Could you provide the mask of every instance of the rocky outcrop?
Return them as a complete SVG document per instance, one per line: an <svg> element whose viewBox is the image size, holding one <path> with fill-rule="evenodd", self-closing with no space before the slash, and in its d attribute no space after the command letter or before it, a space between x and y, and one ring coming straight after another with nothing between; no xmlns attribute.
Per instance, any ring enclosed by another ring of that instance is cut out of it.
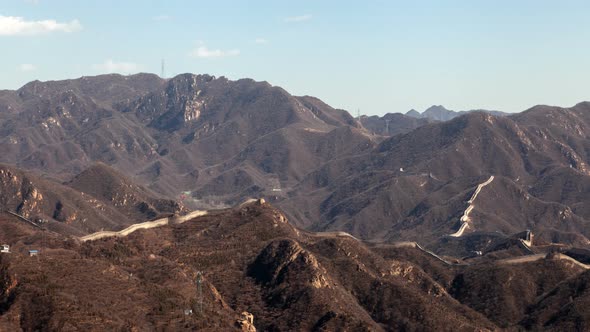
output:
<svg viewBox="0 0 590 332"><path fill-rule="evenodd" d="M42 209L42 205L45 197L29 178L8 168L0 168L0 172L1 204L2 208L14 211L27 218L34 216L40 213Z"/></svg>
<svg viewBox="0 0 590 332"><path fill-rule="evenodd" d="M4 261L6 260L0 255L0 315L7 311L10 307L16 295L16 290L18 282L15 276L9 273L7 265Z"/></svg>
<svg viewBox="0 0 590 332"><path fill-rule="evenodd" d="M300 283L305 286L310 286L316 288L330 287L326 276L327 272L319 263L315 256L301 247L296 241L290 240L279 240L271 243L261 252L255 261L250 267L249 274L262 283L274 286L280 286L281 284Z"/></svg>
<svg viewBox="0 0 590 332"><path fill-rule="evenodd" d="M206 96L204 92L208 83L214 80L214 76L185 74L170 80L165 90L151 93L140 99L131 106L129 110L135 112L139 118L148 123L152 127L163 130L173 131L181 128L184 124L196 121L200 119L208 104L211 98Z"/></svg>
<svg viewBox="0 0 590 332"><path fill-rule="evenodd" d="M254 325L254 316L250 313L246 311L242 312L240 317L236 322L237 327L238 327L244 332L256 332L256 329Z"/></svg>

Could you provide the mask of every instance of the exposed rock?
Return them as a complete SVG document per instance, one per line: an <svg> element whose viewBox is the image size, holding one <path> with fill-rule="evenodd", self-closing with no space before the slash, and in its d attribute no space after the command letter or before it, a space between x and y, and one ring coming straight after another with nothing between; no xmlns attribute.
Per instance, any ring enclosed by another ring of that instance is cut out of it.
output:
<svg viewBox="0 0 590 332"><path fill-rule="evenodd" d="M256 329L254 325L254 316L250 313L245 311L241 313L241 317L238 319L236 323L239 328L244 332L256 332Z"/></svg>

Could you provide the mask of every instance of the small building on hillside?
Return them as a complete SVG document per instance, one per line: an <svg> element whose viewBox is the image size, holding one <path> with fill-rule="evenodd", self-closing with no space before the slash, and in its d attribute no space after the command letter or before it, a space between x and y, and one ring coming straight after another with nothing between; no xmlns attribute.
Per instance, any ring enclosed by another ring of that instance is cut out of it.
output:
<svg viewBox="0 0 590 332"><path fill-rule="evenodd" d="M29 250L29 256L36 256L40 253L39 252L38 250Z"/></svg>
<svg viewBox="0 0 590 332"><path fill-rule="evenodd" d="M6 244L4 244L0 246L0 253L10 253L10 246Z"/></svg>

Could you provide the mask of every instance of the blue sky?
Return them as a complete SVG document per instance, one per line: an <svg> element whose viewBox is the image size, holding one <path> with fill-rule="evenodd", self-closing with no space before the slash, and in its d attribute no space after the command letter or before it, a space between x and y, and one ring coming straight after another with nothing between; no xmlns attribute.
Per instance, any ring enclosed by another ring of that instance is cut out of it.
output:
<svg viewBox="0 0 590 332"><path fill-rule="evenodd" d="M421 111L435 103L457 110L484 108L512 112L524 110L536 104L568 106L590 98L590 42L590 1L501 0L495 1L376 1L283 0L265 1L219 1L51 0L2 0L0 7L0 49L2 53L0 89L14 89L33 79L54 80L111 72L160 72L161 58L166 60L166 77L186 72L211 74L235 79L248 77L278 85L296 95L315 95L333 106L355 112L358 107L363 114L383 114L389 112L404 112L412 108Z"/></svg>

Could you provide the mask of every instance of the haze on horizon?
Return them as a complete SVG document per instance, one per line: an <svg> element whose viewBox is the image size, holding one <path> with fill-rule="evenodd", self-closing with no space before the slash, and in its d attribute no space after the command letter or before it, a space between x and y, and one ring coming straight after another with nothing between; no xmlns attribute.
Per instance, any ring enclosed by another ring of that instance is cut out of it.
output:
<svg viewBox="0 0 590 332"><path fill-rule="evenodd" d="M190 2L176 1L103 1L90 3L64 0L6 0L0 10L0 42L3 51L1 89L15 89L32 80L55 80L115 72L123 74L142 72L160 73L160 59L166 59L166 77L186 72L204 73L236 79L248 77L281 86L293 94L316 96L333 106L368 115L407 111L412 108L422 111L435 103L450 109L461 110L484 108L516 113L537 104L568 106L590 99L585 83L590 67L590 23L586 18L590 5L587 1L556 2L547 0L499 1L424 1L409 3L405 1L305 1L291 2L259 1Z"/></svg>

